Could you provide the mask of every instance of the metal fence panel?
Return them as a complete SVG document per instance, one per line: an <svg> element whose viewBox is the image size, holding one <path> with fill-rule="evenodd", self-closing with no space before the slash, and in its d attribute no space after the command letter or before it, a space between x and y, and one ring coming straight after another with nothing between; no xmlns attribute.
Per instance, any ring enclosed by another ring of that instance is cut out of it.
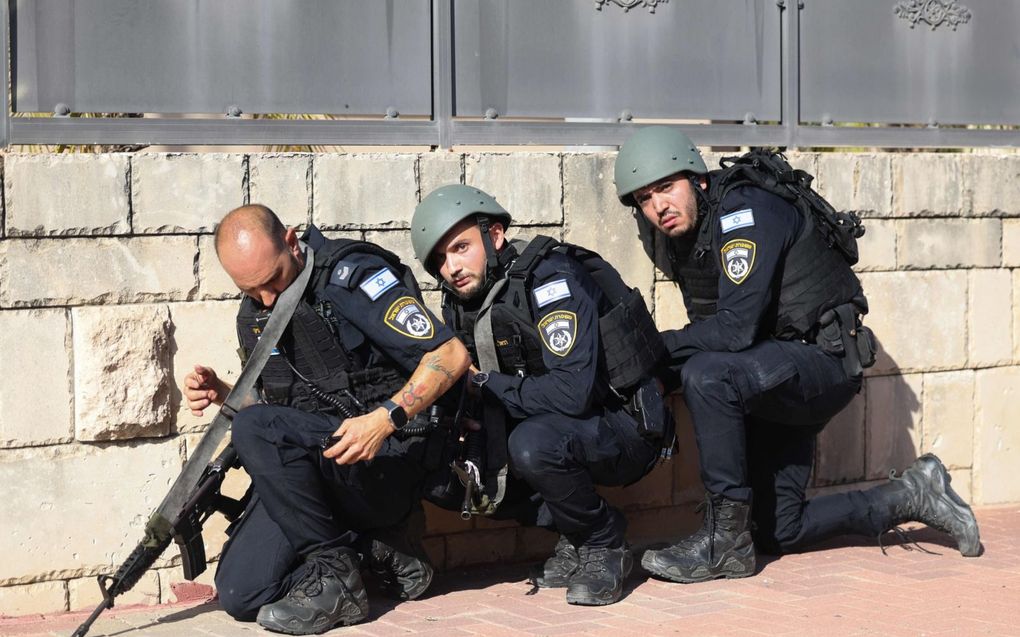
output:
<svg viewBox="0 0 1020 637"><path fill-rule="evenodd" d="M974 124L1020 124L1020 2L997 0L854 0L807 0L801 15L801 120L808 122L848 122Z"/></svg>
<svg viewBox="0 0 1020 637"><path fill-rule="evenodd" d="M490 108L500 116L616 118L626 109L636 117L742 120L751 112L760 120L780 120L780 11L775 0L673 0L643 3L654 8L654 14L641 4L627 11L612 1L572 0L455 0L454 5L454 34L456 81L456 116L482 116Z"/></svg>
<svg viewBox="0 0 1020 637"><path fill-rule="evenodd" d="M248 113L384 114L389 108L406 115L431 115L431 8L429 0L305 0L286 2L275 0L164 0L159 2L131 0L17 0L14 17L16 58L14 104L17 111L51 112L60 103L74 112L226 113L233 105Z"/></svg>

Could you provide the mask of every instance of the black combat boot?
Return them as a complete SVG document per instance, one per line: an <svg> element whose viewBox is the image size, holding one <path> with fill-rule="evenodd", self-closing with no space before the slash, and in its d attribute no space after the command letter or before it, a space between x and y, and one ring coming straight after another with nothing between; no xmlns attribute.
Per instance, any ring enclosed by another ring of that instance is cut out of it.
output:
<svg viewBox="0 0 1020 637"><path fill-rule="evenodd" d="M578 570L580 563L577 549L566 536L561 535L554 549L554 554L542 564L535 566L532 570L530 578L534 585L541 588L560 588L567 587L571 576Z"/></svg>
<svg viewBox="0 0 1020 637"><path fill-rule="evenodd" d="M887 530L899 524L912 521L921 522L937 530L950 534L957 543L960 553L968 558L980 554L980 540L978 526L972 510L950 486L951 478L938 456L929 453L921 456L898 477L891 470L889 483L872 489L885 507L890 520L883 530Z"/></svg>
<svg viewBox="0 0 1020 637"><path fill-rule="evenodd" d="M369 571L387 596L400 600L413 600L422 595L429 587L433 578L434 570L422 543L425 526L424 512L419 503L404 522L396 526L371 535L370 545L366 551Z"/></svg>
<svg viewBox="0 0 1020 637"><path fill-rule="evenodd" d="M633 557L629 548L625 544L618 548L598 547L582 545L577 549L578 567L570 577L567 585L566 600L569 604L584 605L606 605L618 602L622 594L623 582L633 568Z"/></svg>
<svg viewBox="0 0 1020 637"><path fill-rule="evenodd" d="M256 622L268 630L296 635L319 634L337 626L348 626L364 620L368 614L368 601L358 568L357 552L347 546L315 552L309 555L306 561L304 576L296 582L284 598L260 608Z"/></svg>
<svg viewBox="0 0 1020 637"><path fill-rule="evenodd" d="M737 578L753 575L755 571L755 551L751 535L750 504L726 499L720 495L706 494L706 501L697 508L705 511L701 528L676 544L663 549L645 551L641 561L641 566L654 575L668 580L685 583L701 582L722 577Z"/></svg>

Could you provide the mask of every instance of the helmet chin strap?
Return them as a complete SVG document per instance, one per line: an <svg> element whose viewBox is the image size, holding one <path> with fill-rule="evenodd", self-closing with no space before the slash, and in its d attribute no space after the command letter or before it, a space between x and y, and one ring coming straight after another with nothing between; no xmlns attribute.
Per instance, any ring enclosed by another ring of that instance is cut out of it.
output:
<svg viewBox="0 0 1020 637"><path fill-rule="evenodd" d="M493 274L499 266L498 256L489 233L491 226L489 219L483 215L478 215L476 219L481 235L481 239L485 250L486 256L485 270L483 274L482 289L487 289Z"/></svg>

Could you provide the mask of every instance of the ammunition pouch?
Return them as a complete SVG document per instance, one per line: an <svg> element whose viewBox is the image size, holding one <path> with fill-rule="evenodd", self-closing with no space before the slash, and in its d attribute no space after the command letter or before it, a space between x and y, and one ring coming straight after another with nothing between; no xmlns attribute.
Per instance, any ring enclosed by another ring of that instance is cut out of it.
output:
<svg viewBox="0 0 1020 637"><path fill-rule="evenodd" d="M872 330L862 324L860 312L856 305L848 303L824 312L820 317L815 342L825 351L842 359L844 370L849 378L860 377L864 369L874 365L877 349L877 344Z"/></svg>
<svg viewBox="0 0 1020 637"><path fill-rule="evenodd" d="M599 329L604 351L610 386L616 391L621 393L633 390L666 356L665 345L639 291L635 288L607 313L599 318Z"/></svg>

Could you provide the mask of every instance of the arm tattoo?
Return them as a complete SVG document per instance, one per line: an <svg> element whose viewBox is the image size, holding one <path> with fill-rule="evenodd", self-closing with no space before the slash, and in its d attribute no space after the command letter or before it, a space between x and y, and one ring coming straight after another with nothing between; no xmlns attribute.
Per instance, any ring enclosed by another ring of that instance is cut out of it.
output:
<svg viewBox="0 0 1020 637"><path fill-rule="evenodd" d="M426 392L426 388L420 384L416 386L414 382L409 382L405 388L401 391L401 402L403 406L409 408L413 406L418 402L424 401L422 395Z"/></svg>
<svg viewBox="0 0 1020 637"><path fill-rule="evenodd" d="M447 379L452 381L454 378L453 374L445 367L441 363L441 357L438 355L433 355L427 362L427 367L432 370L443 374Z"/></svg>

